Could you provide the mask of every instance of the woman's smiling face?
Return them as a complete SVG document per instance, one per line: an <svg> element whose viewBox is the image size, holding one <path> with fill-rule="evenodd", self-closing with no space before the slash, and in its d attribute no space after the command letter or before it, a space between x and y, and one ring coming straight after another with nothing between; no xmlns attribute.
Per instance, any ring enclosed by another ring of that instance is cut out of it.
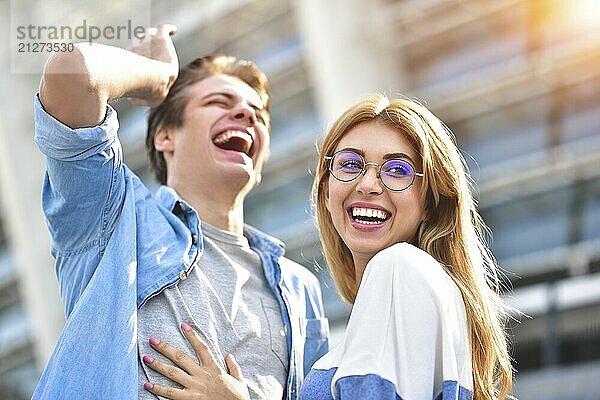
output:
<svg viewBox="0 0 600 400"><path fill-rule="evenodd" d="M409 242L415 237L420 223L425 217L424 205L420 191L421 187L420 177L416 177L414 183L403 191L395 192L384 187L377 175L379 167L369 164L364 174L349 182L341 182L330 175L328 182L328 195L326 205L336 230L352 254L356 266L363 266L379 251L399 242ZM355 151L361 155L366 163L375 163L380 165L391 157L408 161L417 172L421 172L421 158L407 138L400 130L376 121L362 122L348 131L335 148L335 152L345 149Z"/></svg>

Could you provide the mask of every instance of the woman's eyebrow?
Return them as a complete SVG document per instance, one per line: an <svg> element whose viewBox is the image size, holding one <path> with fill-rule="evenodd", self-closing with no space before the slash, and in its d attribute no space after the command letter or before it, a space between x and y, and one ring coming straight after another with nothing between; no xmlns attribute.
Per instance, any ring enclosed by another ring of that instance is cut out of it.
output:
<svg viewBox="0 0 600 400"><path fill-rule="evenodd" d="M404 153L398 152L399 153L394 153L386 154L383 158L384 160L395 159L407 159L413 163L414 163L414 160L408 155Z"/></svg>
<svg viewBox="0 0 600 400"><path fill-rule="evenodd" d="M392 159L405 159L409 160L412 164L415 164L415 161L407 154L401 152L397 152L395 153L390 153L383 156L383 160L386 161ZM337 151L351 151L356 153L360 155L364 158L365 158L365 152L362 150L351 147L346 147L339 150Z"/></svg>
<svg viewBox="0 0 600 400"><path fill-rule="evenodd" d="M356 153L360 155L364 158L365 157L365 153L362 150L350 147L346 147L339 150L337 151L351 151Z"/></svg>

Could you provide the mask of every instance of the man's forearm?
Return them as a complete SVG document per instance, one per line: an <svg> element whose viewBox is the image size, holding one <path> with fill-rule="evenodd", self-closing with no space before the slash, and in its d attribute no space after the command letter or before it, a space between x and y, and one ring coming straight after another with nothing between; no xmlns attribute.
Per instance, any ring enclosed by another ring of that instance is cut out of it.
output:
<svg viewBox="0 0 600 400"><path fill-rule="evenodd" d="M94 126L104 118L107 102L117 98L157 91L169 84L165 80L165 64L119 48L95 44L90 45L83 43L76 46L72 53L57 53L47 61L40 87L40 95L42 103L48 112L63 123L72 128Z"/></svg>
<svg viewBox="0 0 600 400"><path fill-rule="evenodd" d="M73 52L54 53L46 64L40 86L40 99L47 112L71 128L87 127L97 125L104 118L107 102L122 97L136 98L138 104L154 106L161 102L167 94L178 73L178 60L171 38L177 29L173 25L164 24L149 29L143 42L133 47L131 51L95 43L91 44L81 43L76 45Z"/></svg>

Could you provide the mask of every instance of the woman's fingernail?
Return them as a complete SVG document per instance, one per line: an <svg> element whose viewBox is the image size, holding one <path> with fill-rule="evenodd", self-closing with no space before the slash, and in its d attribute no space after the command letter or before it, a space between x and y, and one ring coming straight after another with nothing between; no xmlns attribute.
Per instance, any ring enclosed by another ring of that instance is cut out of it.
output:
<svg viewBox="0 0 600 400"><path fill-rule="evenodd" d="M181 328L186 332L187 332L191 331L191 327L187 324L184 322L182 323L181 324Z"/></svg>
<svg viewBox="0 0 600 400"><path fill-rule="evenodd" d="M152 390L154 385L152 383L148 382L144 383L144 388L148 390Z"/></svg>
<svg viewBox="0 0 600 400"><path fill-rule="evenodd" d="M154 345L158 345L160 342L160 340L156 338L152 337L149 340L150 344Z"/></svg>
<svg viewBox="0 0 600 400"><path fill-rule="evenodd" d="M143 357L143 361L148 364L150 364L154 361L153 357L149 356L150 355L146 355L144 356Z"/></svg>

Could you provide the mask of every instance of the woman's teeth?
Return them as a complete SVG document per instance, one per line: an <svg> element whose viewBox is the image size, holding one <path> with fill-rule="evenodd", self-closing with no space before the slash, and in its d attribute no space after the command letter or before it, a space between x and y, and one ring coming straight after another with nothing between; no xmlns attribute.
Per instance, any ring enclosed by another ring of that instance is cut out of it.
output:
<svg viewBox="0 0 600 400"><path fill-rule="evenodd" d="M382 210L378 209L374 209L358 207L353 207L351 211L352 218L357 222L364 224L378 224L383 222L389 218L390 214Z"/></svg>

